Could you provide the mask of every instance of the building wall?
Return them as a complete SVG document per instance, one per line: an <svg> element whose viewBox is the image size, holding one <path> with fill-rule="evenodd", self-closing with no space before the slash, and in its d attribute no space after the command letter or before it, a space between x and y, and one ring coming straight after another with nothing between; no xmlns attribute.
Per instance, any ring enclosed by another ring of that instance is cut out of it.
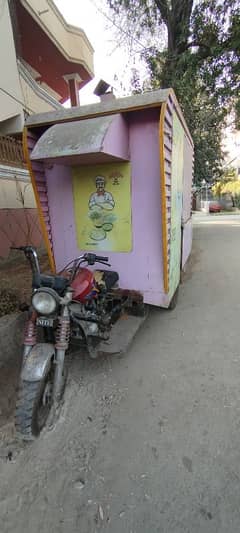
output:
<svg viewBox="0 0 240 533"><path fill-rule="evenodd" d="M29 108L32 112L37 113L45 112L54 110L54 107L49 103L48 103L36 93L20 74L20 81L22 90L23 100L25 104L27 109Z"/></svg>
<svg viewBox="0 0 240 533"><path fill-rule="evenodd" d="M83 63L86 69L93 75L93 48L86 35L82 29L67 24L65 20L52 0L21 0L21 2L31 15L37 20L39 24L50 37L63 54L68 60ZM39 12L43 14L39 17Z"/></svg>
<svg viewBox="0 0 240 533"><path fill-rule="evenodd" d="M68 94L67 84L62 77L68 70L55 74L57 58L61 57L66 67L75 63L89 74L83 77L85 82L93 77L93 49L83 29L68 25L52 0L18 0L13 4L17 9L10 14L8 0L2 0L0 4L0 34L1 38L0 55L0 69L1 73L0 92L0 135L9 135L22 132L24 122L24 111L29 114L40 112L45 112L57 109L61 95L54 93L48 86L49 80L47 74L49 63L46 58L42 61L41 52L48 41L52 47L52 65L50 69L51 76L59 81L61 78ZM21 66L21 62L17 61L14 41L15 23L15 17L20 17L18 23L21 19L20 13L25 13L28 18L28 23L19 28L22 35L21 46L18 51L21 55L24 50L23 42L27 50L31 52L25 64ZM32 57L37 57L43 68L41 75L32 73L32 80L24 75L23 68L31 74L32 69L29 64ZM36 39L31 40L31 24L36 26L41 33L43 41L41 46ZM41 87L50 93L50 99L38 92ZM35 88L33 85L34 79L39 77L43 80L42 84L35 82ZM56 96L56 102L53 101L53 96Z"/></svg>
<svg viewBox="0 0 240 533"><path fill-rule="evenodd" d="M9 11L8 2L4 0L1 4L0 8L1 12L0 21L0 34L1 38L0 55L0 66L1 78L0 87L12 95L12 97L7 95L0 89L0 134L1 132L1 122L17 116L22 117L20 122L23 126L23 112L21 103L22 101L22 94L18 72L17 64L14 41L13 37L11 20Z"/></svg>
<svg viewBox="0 0 240 533"><path fill-rule="evenodd" d="M61 97L45 84L39 85L34 81L38 74L26 63L17 60L16 55L12 23L8 0L2 0L0 4L0 69L1 73L0 88L0 135L10 135L22 132L24 124L24 112L31 113L52 111L61 105L57 103ZM38 246L42 243L42 239L33 192L29 179L26 181L19 179L17 169L12 168L12 173L8 171L4 177L4 166L0 163L0 257L7 257L11 245L26 244L32 244ZM93 69L93 49L84 32L67 24L51 0L17 0L16 6L22 4L48 36L54 42L66 59L82 63L92 75ZM41 87L47 91L45 95L40 94ZM26 32L32 31L30 27L26 27Z"/></svg>
<svg viewBox="0 0 240 533"><path fill-rule="evenodd" d="M0 166L1 173L0 182L0 259L7 258L10 252L10 247L30 244L39 247L43 245L43 240L38 218L34 195L29 177L22 178L18 176L18 169L11 168L11 177L9 177L10 167L6 167L6 175L4 178L4 165Z"/></svg>
<svg viewBox="0 0 240 533"><path fill-rule="evenodd" d="M28 209L35 209L36 207L35 200L32 187L30 180L23 181L16 178L8 179L0 178L0 209L20 209L24 207Z"/></svg>
<svg viewBox="0 0 240 533"><path fill-rule="evenodd" d="M10 247L13 246L32 245L38 248L43 246L43 240L39 224L37 209L25 209L0 209L0 259L4 259L8 257L10 252Z"/></svg>
<svg viewBox="0 0 240 533"><path fill-rule="evenodd" d="M51 111L56 108L38 94L31 86L21 73L20 67L16 57L11 18L8 5L8 1L4 1L1 5L2 12L0 18L0 34L1 38L0 55L0 70L2 73L0 87L0 134L7 135L21 132L24 125L24 108L28 114L39 112ZM31 70L29 66L29 77ZM48 87L44 86L45 90Z"/></svg>

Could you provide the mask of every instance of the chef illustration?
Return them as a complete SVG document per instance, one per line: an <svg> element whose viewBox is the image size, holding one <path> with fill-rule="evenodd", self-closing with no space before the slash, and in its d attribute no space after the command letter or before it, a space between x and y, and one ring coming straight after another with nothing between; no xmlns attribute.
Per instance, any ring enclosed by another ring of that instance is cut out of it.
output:
<svg viewBox="0 0 240 533"><path fill-rule="evenodd" d="M105 188L105 178L102 176L98 175L95 180L96 188L96 192L92 193L89 200L89 208L91 209L97 206L107 210L112 210L115 206L115 202L113 197L111 193L106 191Z"/></svg>

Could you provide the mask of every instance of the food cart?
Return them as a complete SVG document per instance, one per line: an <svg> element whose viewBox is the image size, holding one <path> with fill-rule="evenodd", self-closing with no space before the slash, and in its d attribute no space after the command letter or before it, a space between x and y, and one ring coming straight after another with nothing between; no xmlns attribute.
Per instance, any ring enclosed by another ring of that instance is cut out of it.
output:
<svg viewBox="0 0 240 533"><path fill-rule="evenodd" d="M84 252L90 252L107 255L112 266L119 274L119 287L141 293L144 303L167 308L173 303L180 281L180 273L185 266L191 250L192 238L191 193L193 165L193 141L174 93L170 88L118 99L111 97L99 103L34 115L28 118L24 133L24 148L36 200L41 225L52 270L59 272L70 260Z"/></svg>

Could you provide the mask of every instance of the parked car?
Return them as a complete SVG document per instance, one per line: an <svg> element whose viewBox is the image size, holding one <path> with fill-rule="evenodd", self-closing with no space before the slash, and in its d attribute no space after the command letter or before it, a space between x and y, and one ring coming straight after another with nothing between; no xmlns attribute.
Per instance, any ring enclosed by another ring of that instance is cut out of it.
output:
<svg viewBox="0 0 240 533"><path fill-rule="evenodd" d="M218 213L220 212L222 208L221 209L221 205L218 201L214 200L211 200L209 203L209 212L212 213Z"/></svg>

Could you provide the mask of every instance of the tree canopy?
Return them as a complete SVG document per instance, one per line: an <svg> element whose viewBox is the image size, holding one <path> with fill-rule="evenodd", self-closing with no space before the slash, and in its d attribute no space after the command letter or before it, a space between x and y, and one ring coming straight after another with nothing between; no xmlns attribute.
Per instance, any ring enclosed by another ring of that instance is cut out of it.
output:
<svg viewBox="0 0 240 533"><path fill-rule="evenodd" d="M219 197L226 194L231 195L232 200L234 206L240 208L240 181L237 179L236 170L237 169L229 167L224 172L220 180L219 180L213 185L212 190L213 194Z"/></svg>
<svg viewBox="0 0 240 533"><path fill-rule="evenodd" d="M115 20L124 20L132 39L138 40L144 35L146 46L141 54L149 69L149 88L173 87L181 105L195 144L195 182L199 183L203 178L211 182L221 174L222 157L221 136L226 116L234 109L236 122L240 123L240 102L239 98L240 82L240 9L239 0L107 0ZM133 91L142 90L138 74L135 70L133 78ZM166 46L159 49L157 35L166 33ZM151 46L147 46L146 35L151 36ZM156 35L156 46L153 42Z"/></svg>

